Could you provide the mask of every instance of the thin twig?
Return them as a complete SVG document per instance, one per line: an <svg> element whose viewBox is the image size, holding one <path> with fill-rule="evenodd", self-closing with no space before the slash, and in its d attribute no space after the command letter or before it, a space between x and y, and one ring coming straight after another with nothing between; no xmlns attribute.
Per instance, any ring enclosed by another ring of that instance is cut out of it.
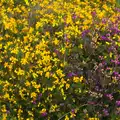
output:
<svg viewBox="0 0 120 120"><path fill-rule="evenodd" d="M70 111L68 112L59 118L58 120L60 120L70 113L72 111ZM79 107L75 109L80 109L80 108L91 104L85 104L83 105L82 105ZM101 104L96 104L92 106L97 106L97 105L101 106Z"/></svg>
<svg viewBox="0 0 120 120"><path fill-rule="evenodd" d="M70 110L69 112L68 112L59 118L58 120L60 120L65 117L65 116L71 112ZM89 104L85 104L81 106L78 108L85 106Z"/></svg>
<svg viewBox="0 0 120 120"><path fill-rule="evenodd" d="M67 113L60 117L58 120L60 120L65 117L65 116L71 112L71 111Z"/></svg>

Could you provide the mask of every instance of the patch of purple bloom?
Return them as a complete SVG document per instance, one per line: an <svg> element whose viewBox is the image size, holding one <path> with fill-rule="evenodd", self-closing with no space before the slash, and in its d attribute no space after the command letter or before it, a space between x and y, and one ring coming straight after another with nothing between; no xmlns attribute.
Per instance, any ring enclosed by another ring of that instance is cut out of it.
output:
<svg viewBox="0 0 120 120"><path fill-rule="evenodd" d="M69 72L67 76L70 78L71 77L76 76L76 74L72 72Z"/></svg>
<svg viewBox="0 0 120 120"><path fill-rule="evenodd" d="M43 117L45 117L47 114L47 112L45 112L40 115Z"/></svg>
<svg viewBox="0 0 120 120"><path fill-rule="evenodd" d="M103 109L103 112L104 116L109 116L109 113L107 109Z"/></svg>
<svg viewBox="0 0 120 120"><path fill-rule="evenodd" d="M82 35L82 39L83 38L91 31L89 30L84 30L81 35Z"/></svg>
<svg viewBox="0 0 120 120"><path fill-rule="evenodd" d="M110 41L110 39L105 36L101 36L101 40L106 41Z"/></svg>
<svg viewBox="0 0 120 120"><path fill-rule="evenodd" d="M118 101L116 101L116 105L119 106L120 106L120 100Z"/></svg>

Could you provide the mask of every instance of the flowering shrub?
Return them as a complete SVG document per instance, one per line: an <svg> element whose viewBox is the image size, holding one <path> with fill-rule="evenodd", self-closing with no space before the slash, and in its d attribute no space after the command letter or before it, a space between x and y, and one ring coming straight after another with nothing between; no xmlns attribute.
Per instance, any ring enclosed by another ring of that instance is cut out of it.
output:
<svg viewBox="0 0 120 120"><path fill-rule="evenodd" d="M0 119L3 120L25 120L63 120L61 119L67 120L71 119L80 120L115 120L120 119L120 76L120 33L120 10L115 0L91 0L93 1L85 0L29 0L1 0L0 5L0 79Z"/></svg>

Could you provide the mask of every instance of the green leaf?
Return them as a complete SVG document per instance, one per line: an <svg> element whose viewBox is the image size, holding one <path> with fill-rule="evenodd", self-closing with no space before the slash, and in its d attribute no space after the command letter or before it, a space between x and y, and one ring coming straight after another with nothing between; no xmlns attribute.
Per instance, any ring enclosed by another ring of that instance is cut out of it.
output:
<svg viewBox="0 0 120 120"><path fill-rule="evenodd" d="M120 0L116 0L117 5L120 5Z"/></svg>

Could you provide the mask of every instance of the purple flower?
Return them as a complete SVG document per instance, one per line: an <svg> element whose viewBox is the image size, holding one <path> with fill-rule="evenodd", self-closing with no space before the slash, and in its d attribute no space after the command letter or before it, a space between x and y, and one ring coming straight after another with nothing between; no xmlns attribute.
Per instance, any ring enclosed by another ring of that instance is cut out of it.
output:
<svg viewBox="0 0 120 120"><path fill-rule="evenodd" d="M119 79L120 78L120 74L118 74Z"/></svg>
<svg viewBox="0 0 120 120"><path fill-rule="evenodd" d="M89 30L84 30L82 33L82 38L83 38L91 31Z"/></svg>
<svg viewBox="0 0 120 120"><path fill-rule="evenodd" d="M116 27L112 27L114 28L110 28L111 31L113 35L116 34L120 33L120 30Z"/></svg>
<svg viewBox="0 0 120 120"><path fill-rule="evenodd" d="M110 70L109 66L108 68L107 66L106 70Z"/></svg>
<svg viewBox="0 0 120 120"><path fill-rule="evenodd" d="M120 8L116 8L114 9L118 12L120 12Z"/></svg>
<svg viewBox="0 0 120 120"><path fill-rule="evenodd" d="M101 91L100 86L98 81L97 80L97 85L95 87L96 92L97 91Z"/></svg>
<svg viewBox="0 0 120 120"><path fill-rule="evenodd" d="M106 24L107 20L106 18L103 18L102 21L103 24Z"/></svg>
<svg viewBox="0 0 120 120"><path fill-rule="evenodd" d="M44 112L41 114L44 118L47 114L47 112Z"/></svg>
<svg viewBox="0 0 120 120"><path fill-rule="evenodd" d="M42 93L40 93L39 96L40 98L42 95Z"/></svg>
<svg viewBox="0 0 120 120"><path fill-rule="evenodd" d="M68 42L70 41L67 36L67 34L65 34L64 37L65 41Z"/></svg>
<svg viewBox="0 0 120 120"><path fill-rule="evenodd" d="M99 56L100 60L103 60L103 56Z"/></svg>
<svg viewBox="0 0 120 120"><path fill-rule="evenodd" d="M31 103L36 104L36 101L35 100Z"/></svg>
<svg viewBox="0 0 120 120"><path fill-rule="evenodd" d="M109 116L109 113L107 109L105 109L103 110L104 116Z"/></svg>
<svg viewBox="0 0 120 120"><path fill-rule="evenodd" d="M117 19L120 20L120 16L118 16Z"/></svg>
<svg viewBox="0 0 120 120"><path fill-rule="evenodd" d="M91 13L94 18L96 15L96 11L92 11Z"/></svg>
<svg viewBox="0 0 120 120"><path fill-rule="evenodd" d="M118 101L116 101L116 105L119 106L120 106L120 100Z"/></svg>
<svg viewBox="0 0 120 120"><path fill-rule="evenodd" d="M106 61L102 61L102 65L107 65L107 62Z"/></svg>
<svg viewBox="0 0 120 120"><path fill-rule="evenodd" d="M41 92L38 96L38 99L39 101L42 96L42 94Z"/></svg>
<svg viewBox="0 0 120 120"><path fill-rule="evenodd" d="M11 111L7 110L6 113L9 114L10 112Z"/></svg>
<svg viewBox="0 0 120 120"><path fill-rule="evenodd" d="M74 19L76 19L77 17L74 13L72 17Z"/></svg>
<svg viewBox="0 0 120 120"><path fill-rule="evenodd" d="M73 113L75 113L75 110L73 109L70 111Z"/></svg>
<svg viewBox="0 0 120 120"><path fill-rule="evenodd" d="M56 48L54 51L58 56L60 53Z"/></svg>
<svg viewBox="0 0 120 120"><path fill-rule="evenodd" d="M110 61L113 63L116 61L112 60Z"/></svg>
<svg viewBox="0 0 120 120"><path fill-rule="evenodd" d="M109 38L108 38L105 36L101 36L101 39L105 41L110 41Z"/></svg>
<svg viewBox="0 0 120 120"><path fill-rule="evenodd" d="M76 75L75 73L71 72L70 73L69 72L67 76L69 77L72 77Z"/></svg>
<svg viewBox="0 0 120 120"><path fill-rule="evenodd" d="M114 77L115 76L118 76L118 72L113 72Z"/></svg>
<svg viewBox="0 0 120 120"><path fill-rule="evenodd" d="M110 37L110 33L109 33L105 35L108 37Z"/></svg>
<svg viewBox="0 0 120 120"><path fill-rule="evenodd" d="M110 46L108 49L109 52L115 50L114 46Z"/></svg>
<svg viewBox="0 0 120 120"><path fill-rule="evenodd" d="M113 100L114 99L112 94L106 94L106 98L107 97L111 100Z"/></svg>
<svg viewBox="0 0 120 120"><path fill-rule="evenodd" d="M117 65L120 65L120 62L118 60Z"/></svg>

